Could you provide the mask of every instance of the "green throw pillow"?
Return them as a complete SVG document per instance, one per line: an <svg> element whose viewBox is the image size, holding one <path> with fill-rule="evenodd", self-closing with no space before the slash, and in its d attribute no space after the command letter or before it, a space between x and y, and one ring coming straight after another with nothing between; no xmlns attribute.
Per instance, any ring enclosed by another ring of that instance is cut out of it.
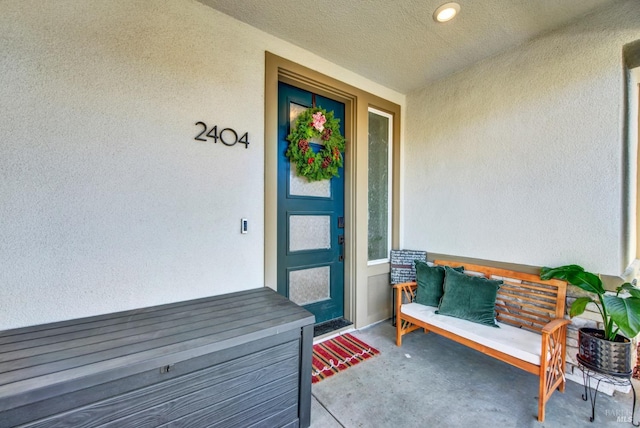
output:
<svg viewBox="0 0 640 428"><path fill-rule="evenodd" d="M425 305L438 307L443 294L443 285L445 278L445 269L441 266L430 266L425 262L419 260L415 260L417 288L416 293L415 302ZM464 267L460 266L453 269L459 272L464 272Z"/></svg>
<svg viewBox="0 0 640 428"><path fill-rule="evenodd" d="M478 323L495 327L499 327L495 322L495 306L497 291L503 282L500 280L492 280L481 277L476 277L465 275L447 267L445 269L444 294L441 300L437 313L455 317Z"/></svg>

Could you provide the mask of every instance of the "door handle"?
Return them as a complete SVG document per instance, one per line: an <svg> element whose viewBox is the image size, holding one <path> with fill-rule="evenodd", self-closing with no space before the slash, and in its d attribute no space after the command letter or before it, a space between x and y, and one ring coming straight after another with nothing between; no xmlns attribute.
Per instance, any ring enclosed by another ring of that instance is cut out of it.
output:
<svg viewBox="0 0 640 428"><path fill-rule="evenodd" d="M344 235L339 235L338 238L338 243L340 246L340 253L338 259L340 262L344 261L344 246L345 240Z"/></svg>

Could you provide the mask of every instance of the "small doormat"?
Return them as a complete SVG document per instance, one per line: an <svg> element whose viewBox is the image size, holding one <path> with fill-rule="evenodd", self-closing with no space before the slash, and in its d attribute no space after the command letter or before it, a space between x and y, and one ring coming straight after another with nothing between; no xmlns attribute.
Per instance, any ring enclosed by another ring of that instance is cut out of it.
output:
<svg viewBox="0 0 640 428"><path fill-rule="evenodd" d="M339 372L357 364L380 353L379 351L347 333L329 340L319 343L313 346L312 370L312 383L316 383Z"/></svg>
<svg viewBox="0 0 640 428"><path fill-rule="evenodd" d="M352 323L344 318L339 318L332 320L321 323L314 326L314 338L336 330L352 325Z"/></svg>

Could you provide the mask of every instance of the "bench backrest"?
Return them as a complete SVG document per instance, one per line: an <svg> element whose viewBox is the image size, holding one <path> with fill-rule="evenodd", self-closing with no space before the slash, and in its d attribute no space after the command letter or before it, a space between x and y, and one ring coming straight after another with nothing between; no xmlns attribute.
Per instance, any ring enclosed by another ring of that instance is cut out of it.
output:
<svg viewBox="0 0 640 428"><path fill-rule="evenodd" d="M537 275L497 268L445 260L434 260L435 265L455 267L464 265L465 273L472 275L481 275L487 278L500 280L504 282L498 290L496 302L496 318L500 322L539 333L547 323L556 318L565 318L566 282L558 280L543 280Z"/></svg>

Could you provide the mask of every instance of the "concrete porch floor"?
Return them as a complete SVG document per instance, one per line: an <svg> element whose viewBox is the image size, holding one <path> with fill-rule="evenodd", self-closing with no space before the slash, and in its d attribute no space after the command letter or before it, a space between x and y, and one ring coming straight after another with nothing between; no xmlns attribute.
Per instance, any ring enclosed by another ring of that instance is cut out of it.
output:
<svg viewBox="0 0 640 428"><path fill-rule="evenodd" d="M589 422L591 403L581 399L585 387L568 380L565 392L556 391L546 405L546 416L544 424L537 421L538 378L528 373L434 334L427 334L417 331L403 337L403 344L400 348L395 345L395 329L388 321L350 333L379 350L381 354L312 386L311 428L366 427L552 427L632 427L630 423L633 395L616 392L613 397L598 393L594 423Z"/></svg>

